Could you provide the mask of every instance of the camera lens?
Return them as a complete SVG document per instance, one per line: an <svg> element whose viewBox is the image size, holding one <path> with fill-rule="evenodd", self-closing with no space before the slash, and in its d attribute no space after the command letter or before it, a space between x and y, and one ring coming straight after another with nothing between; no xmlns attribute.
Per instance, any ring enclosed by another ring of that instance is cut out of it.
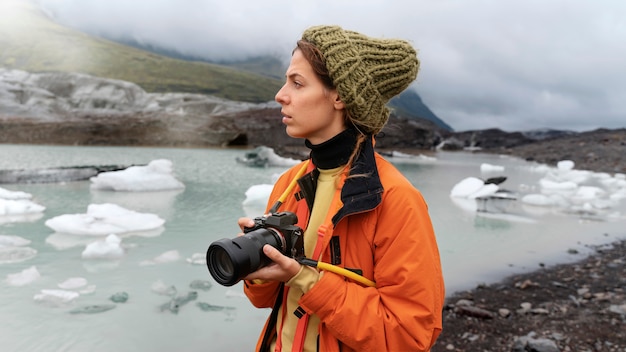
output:
<svg viewBox="0 0 626 352"><path fill-rule="evenodd" d="M232 286L249 274L269 264L271 261L263 254L262 249L266 243L283 252L285 245L281 234L271 228L261 228L232 239L225 238L214 242L209 246L206 256L207 264L209 271L214 279L220 284L224 286Z"/></svg>
<svg viewBox="0 0 626 352"><path fill-rule="evenodd" d="M226 280L230 277L234 276L235 270L234 265L227 252L221 247L215 247L215 255L211 257L212 265L218 268L217 272Z"/></svg>

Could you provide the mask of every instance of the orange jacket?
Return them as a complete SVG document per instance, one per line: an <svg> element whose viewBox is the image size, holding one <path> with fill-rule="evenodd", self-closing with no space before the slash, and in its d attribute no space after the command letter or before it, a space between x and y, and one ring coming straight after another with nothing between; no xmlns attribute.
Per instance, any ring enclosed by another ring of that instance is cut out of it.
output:
<svg viewBox="0 0 626 352"><path fill-rule="evenodd" d="M365 151L366 169L352 171L357 174L370 171L367 180L360 177L345 179L342 191L342 207L334 218L334 227L324 239L323 261L343 267L362 270L363 276L376 282L376 287L365 287L338 274L326 272L314 286L300 298L299 304L308 313L320 317L318 350L326 351L428 351L442 330L442 310L444 299L444 286L437 244L426 204L421 194L394 166L377 154L369 143L369 151ZM275 308L283 283L273 282L257 284L246 282L243 290L253 305L259 308ZM273 204L288 186L302 165L297 165L282 175L275 185L268 204ZM275 317L273 313L266 323L257 345L257 351L265 350L276 334ZM279 211L297 211L297 197L289 196ZM331 236L338 236L341 262L335 264L337 251L330 248ZM306 193L304 183L299 182L300 186L295 188Z"/></svg>

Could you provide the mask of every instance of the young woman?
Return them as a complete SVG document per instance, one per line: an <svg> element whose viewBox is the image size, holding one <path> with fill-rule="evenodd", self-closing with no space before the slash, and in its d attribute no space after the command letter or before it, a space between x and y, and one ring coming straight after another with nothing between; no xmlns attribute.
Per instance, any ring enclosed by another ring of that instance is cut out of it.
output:
<svg viewBox="0 0 626 352"><path fill-rule="evenodd" d="M244 291L254 306L273 309L258 342L258 351L428 351L441 331L444 288L438 249L427 206L422 196L398 170L374 151L374 137L388 121L389 111L386 105L391 98L404 90L416 77L419 65L415 50L406 41L373 38L335 26L316 26L306 30L293 53L286 75L286 82L276 95L276 101L282 105L282 121L291 137L304 139L307 147L311 149L310 159L284 173L275 185L269 200L268 212L289 211L297 214L298 224L304 231L304 249L310 265L304 265L269 245L263 247L264 254L274 262L246 276ZM239 222L240 227L251 227L255 222L243 217Z"/></svg>

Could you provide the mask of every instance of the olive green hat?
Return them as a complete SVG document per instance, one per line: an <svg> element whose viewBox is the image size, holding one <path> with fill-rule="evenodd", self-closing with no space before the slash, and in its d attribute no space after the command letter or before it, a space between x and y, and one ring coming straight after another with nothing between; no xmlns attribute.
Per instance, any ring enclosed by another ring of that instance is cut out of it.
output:
<svg viewBox="0 0 626 352"><path fill-rule="evenodd" d="M321 52L324 57L329 74L353 122L367 133L376 134L381 130L389 118L390 110L386 105L390 99L402 92L415 80L419 69L419 61L415 50L406 40L392 39L372 38L353 31L345 30L338 26L313 26L304 31L302 39L315 45Z"/></svg>

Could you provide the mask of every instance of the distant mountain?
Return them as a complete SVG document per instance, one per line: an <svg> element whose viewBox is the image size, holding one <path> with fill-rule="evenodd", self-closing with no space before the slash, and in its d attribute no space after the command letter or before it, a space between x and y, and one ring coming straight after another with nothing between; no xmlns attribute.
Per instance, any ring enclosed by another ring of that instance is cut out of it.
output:
<svg viewBox="0 0 626 352"><path fill-rule="evenodd" d="M559 130L549 129L537 129L520 132L526 137L535 140L541 140L557 138L575 135L579 133L572 131Z"/></svg>
<svg viewBox="0 0 626 352"><path fill-rule="evenodd" d="M408 88L406 91L391 100L389 105L395 109L396 113L400 116L404 116L412 118L420 118L428 120L447 131L453 131L452 127L447 124L433 113L423 102L420 96L414 91Z"/></svg>
<svg viewBox="0 0 626 352"><path fill-rule="evenodd" d="M133 82L148 92L174 92L206 94L237 101L257 103L271 101L283 83L286 64L272 56L261 56L239 61L210 62L201 58L187 56L170 49L146 45L130 39L107 39L92 36L56 23L48 18L36 5L26 0L1 0L10 11L0 11L0 67L35 72L76 72L101 77ZM390 105L399 117L427 119L445 130L453 129L435 115L422 101L419 95L413 91L409 90L391 100Z"/></svg>
<svg viewBox="0 0 626 352"><path fill-rule="evenodd" d="M230 67L235 69L249 72L281 80L283 80L287 65L278 58L269 55L252 57L244 60L218 61L213 61L199 56L180 53L177 50L140 42L132 38L106 38L106 39L135 48L172 58L188 61L202 62Z"/></svg>
<svg viewBox="0 0 626 352"><path fill-rule="evenodd" d="M211 61L198 57L181 54L173 50L146 44L142 44L135 40L129 40L123 39L119 41L128 45L140 49L183 60L198 61L203 61L235 68L241 70L268 76L282 80L287 67L287 65L277 58L270 56L259 56L239 61L223 61L217 62ZM404 92L390 101L389 106L393 108L398 116L409 118L419 118L431 121L440 128L451 132L452 128L432 112L422 100L418 93L409 89Z"/></svg>

